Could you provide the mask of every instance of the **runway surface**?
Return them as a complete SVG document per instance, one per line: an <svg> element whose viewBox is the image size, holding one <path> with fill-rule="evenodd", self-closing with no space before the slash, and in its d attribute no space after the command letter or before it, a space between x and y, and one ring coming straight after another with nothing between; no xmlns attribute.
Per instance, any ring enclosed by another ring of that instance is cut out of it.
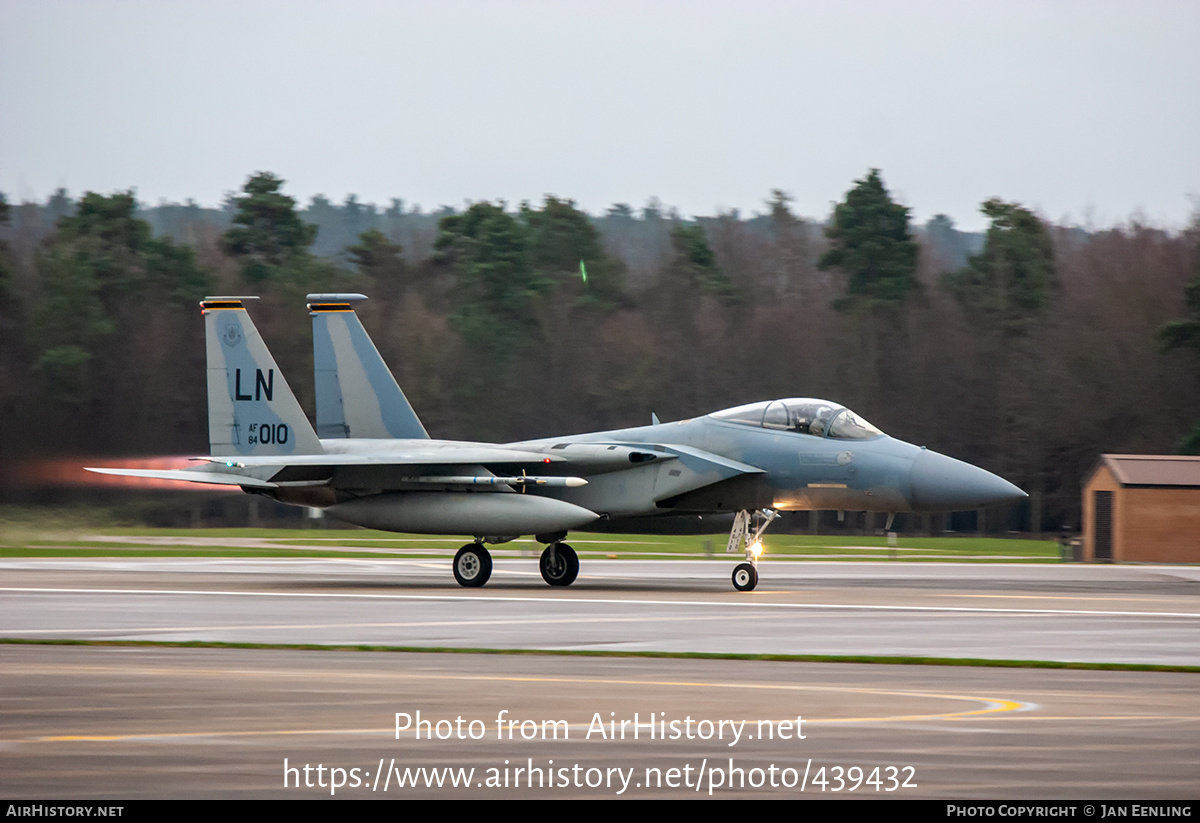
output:
<svg viewBox="0 0 1200 823"><path fill-rule="evenodd" d="M713 660L176 648L23 646L0 647L0 793L10 797L124 799L143 797L709 797L882 797L1039 799L1195 799L1200 792L1200 675L1193 673L1053 670ZM764 562L758 591L735 593L728 580L731 563L696 561L586 561L579 583L566 590L544 586L531 560L499 560L490 585L477 591L457 587L444 560L65 559L0 561L0 637L389 645L430 647L911 655L1190 664L1200 663L1200 567ZM409 725L396 739L396 714L429 722L420 740ZM663 724L647 740L648 718Z"/></svg>
<svg viewBox="0 0 1200 823"><path fill-rule="evenodd" d="M984 564L764 562L758 589L751 593L734 592L728 578L732 563L704 561L586 561L579 581L567 590L545 586L532 560L499 560L488 587L470 590L456 586L443 560L64 559L0 561L0 634L6 637L386 645L432 647L914 656L1200 665L1200 567Z"/></svg>
<svg viewBox="0 0 1200 823"><path fill-rule="evenodd" d="M1048 799L1196 799L1200 762L1200 706L1194 674L625 658L208 649L57 647L4 647L0 660L1 692L0 794L8 797L124 799L143 797L313 798L724 797L826 797ZM396 712L410 717L397 739Z"/></svg>

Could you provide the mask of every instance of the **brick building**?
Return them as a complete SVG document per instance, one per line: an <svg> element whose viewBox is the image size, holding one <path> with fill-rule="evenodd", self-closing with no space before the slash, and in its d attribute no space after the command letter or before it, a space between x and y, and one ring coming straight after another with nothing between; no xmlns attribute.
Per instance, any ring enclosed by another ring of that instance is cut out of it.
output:
<svg viewBox="0 0 1200 823"><path fill-rule="evenodd" d="M1109 455L1103 455L1083 485L1083 559L1088 561L1200 563L1200 457L1160 455Z"/></svg>

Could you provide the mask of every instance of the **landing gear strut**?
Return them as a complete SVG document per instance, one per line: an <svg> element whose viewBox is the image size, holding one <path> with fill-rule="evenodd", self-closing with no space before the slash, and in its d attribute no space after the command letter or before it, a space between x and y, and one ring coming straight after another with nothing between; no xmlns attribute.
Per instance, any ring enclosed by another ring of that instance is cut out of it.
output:
<svg viewBox="0 0 1200 823"><path fill-rule="evenodd" d="M457 553L453 562L453 571L455 579L462 587L481 587L489 580L492 569L492 557L482 543L473 543L463 546Z"/></svg>
<svg viewBox="0 0 1200 823"><path fill-rule="evenodd" d="M778 511L763 509L756 512L741 509L736 516L727 546L727 553L733 553L740 550L744 538L746 562L738 564L733 571L732 579L733 586L739 591L751 591L756 587L758 580L757 563L758 557L762 550L761 537L770 523L779 516ZM755 525L756 518L761 518L759 525Z"/></svg>
<svg viewBox="0 0 1200 823"><path fill-rule="evenodd" d="M550 543L541 555L540 564L541 575L547 584L557 587L563 587L571 585L577 578L579 570L579 561L578 556L574 549L567 544L562 542Z"/></svg>

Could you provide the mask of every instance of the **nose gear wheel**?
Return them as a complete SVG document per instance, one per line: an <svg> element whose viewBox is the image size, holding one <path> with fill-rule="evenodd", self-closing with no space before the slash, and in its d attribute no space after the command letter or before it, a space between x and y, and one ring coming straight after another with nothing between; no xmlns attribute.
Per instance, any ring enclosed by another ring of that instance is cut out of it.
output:
<svg viewBox="0 0 1200 823"><path fill-rule="evenodd" d="M758 574L756 568L749 563L741 563L735 567L732 576L732 581L735 588L739 591L751 591L756 587L758 580Z"/></svg>

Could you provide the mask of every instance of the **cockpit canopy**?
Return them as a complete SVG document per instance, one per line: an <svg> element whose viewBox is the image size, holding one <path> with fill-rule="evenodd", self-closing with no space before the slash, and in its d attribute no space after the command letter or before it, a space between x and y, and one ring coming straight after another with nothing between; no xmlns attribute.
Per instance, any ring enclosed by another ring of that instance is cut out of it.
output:
<svg viewBox="0 0 1200 823"><path fill-rule="evenodd" d="M710 415L713 419L771 429L791 431L818 437L842 440L867 440L883 435L881 431L864 419L845 407L829 401L811 398L790 398L772 401L764 401L724 410Z"/></svg>

